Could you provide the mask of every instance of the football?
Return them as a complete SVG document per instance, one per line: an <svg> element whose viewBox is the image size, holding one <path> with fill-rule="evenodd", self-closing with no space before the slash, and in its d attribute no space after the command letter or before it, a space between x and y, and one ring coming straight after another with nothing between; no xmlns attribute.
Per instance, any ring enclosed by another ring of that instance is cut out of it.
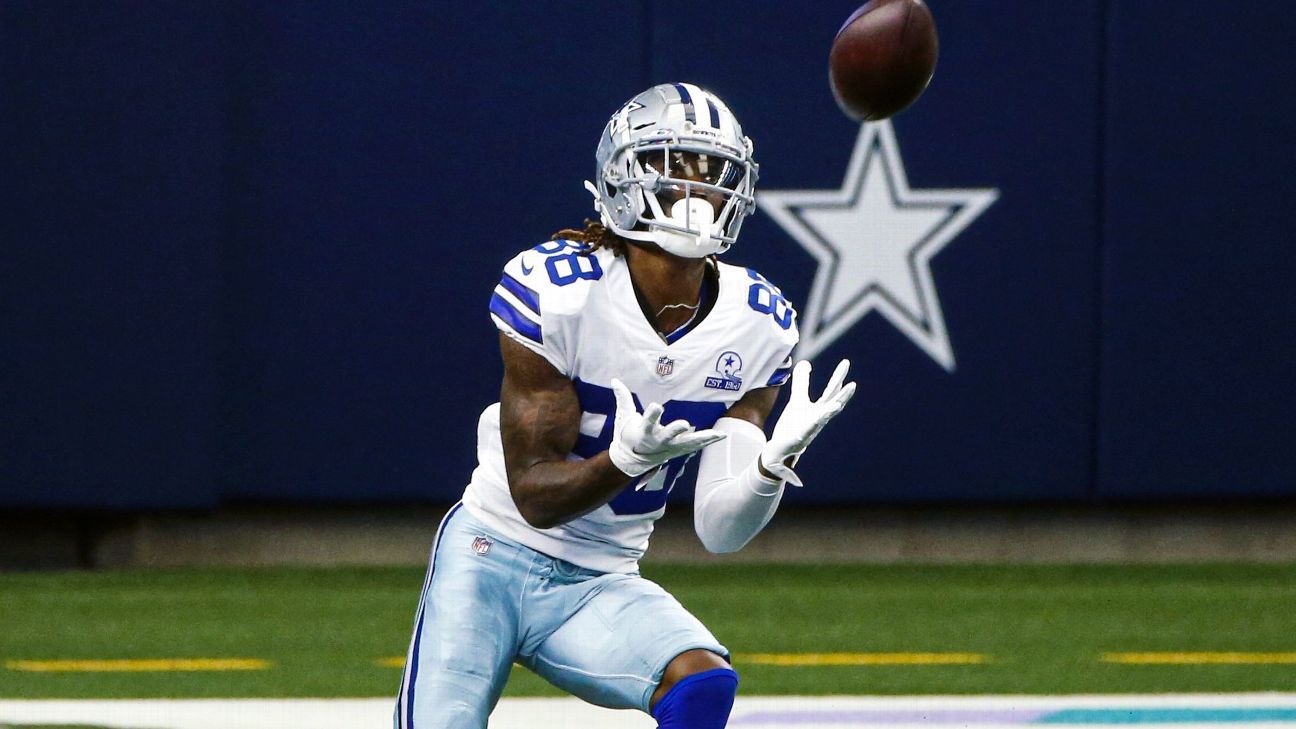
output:
<svg viewBox="0 0 1296 729"><path fill-rule="evenodd" d="M841 27L832 44L829 61L830 86L837 103L848 116L859 121L874 121L888 118L912 104L928 85L936 65L939 47L935 23L930 11L922 0L870 0L854 12Z"/></svg>

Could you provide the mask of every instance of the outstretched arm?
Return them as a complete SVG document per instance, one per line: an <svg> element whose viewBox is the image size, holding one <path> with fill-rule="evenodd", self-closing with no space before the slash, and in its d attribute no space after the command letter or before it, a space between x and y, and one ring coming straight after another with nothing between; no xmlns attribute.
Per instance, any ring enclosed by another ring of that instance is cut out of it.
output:
<svg viewBox="0 0 1296 729"><path fill-rule="evenodd" d="M808 397L809 362L802 361L795 368L791 382L792 396L768 442L762 428L777 396L777 388L766 388L748 393L716 423L715 429L729 434L727 441L703 453L699 467L695 504L695 529L704 546L711 552L732 552L742 548L767 524L777 508L786 482L801 486L800 479L790 468L830 419L837 415L853 395L855 383L843 384L848 367L846 360L839 364L823 394L816 402Z"/></svg>

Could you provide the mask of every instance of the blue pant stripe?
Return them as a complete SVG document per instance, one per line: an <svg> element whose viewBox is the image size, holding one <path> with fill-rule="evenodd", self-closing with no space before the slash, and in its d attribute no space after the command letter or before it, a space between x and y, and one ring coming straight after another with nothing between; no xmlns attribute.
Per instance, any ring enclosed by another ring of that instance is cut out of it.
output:
<svg viewBox="0 0 1296 729"><path fill-rule="evenodd" d="M414 729L414 709L415 683L417 678L420 643L425 614L425 606L435 568L435 561L446 526L451 518L462 506L462 502L454 505L443 518L437 530L431 552L429 567L423 586L416 614L413 642L405 672L409 677L408 683L402 683L402 696L398 696L397 711L399 716L401 698L405 699L405 712L401 729Z"/></svg>
<svg viewBox="0 0 1296 729"><path fill-rule="evenodd" d="M410 660L410 680L407 694L406 713L406 726L410 729L414 728L414 710L415 704L414 699L418 670L420 643L421 634L426 612L421 610L417 624L413 647Z"/></svg>

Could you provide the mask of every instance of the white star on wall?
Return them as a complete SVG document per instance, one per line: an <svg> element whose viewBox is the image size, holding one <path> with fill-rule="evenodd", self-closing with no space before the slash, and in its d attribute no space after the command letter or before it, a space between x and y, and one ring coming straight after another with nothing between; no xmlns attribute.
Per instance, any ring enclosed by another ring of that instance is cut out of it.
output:
<svg viewBox="0 0 1296 729"><path fill-rule="evenodd" d="M769 191L757 193L759 206L820 262L800 324L799 357L813 358L868 313L876 310L949 372L956 366L929 264L931 259L999 197L996 189L910 189L900 157L894 131L889 121L863 124L840 190Z"/></svg>

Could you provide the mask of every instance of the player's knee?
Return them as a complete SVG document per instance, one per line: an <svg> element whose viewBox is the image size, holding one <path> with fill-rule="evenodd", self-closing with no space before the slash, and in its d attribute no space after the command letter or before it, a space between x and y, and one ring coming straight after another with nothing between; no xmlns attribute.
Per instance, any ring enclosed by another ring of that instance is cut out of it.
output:
<svg viewBox="0 0 1296 729"><path fill-rule="evenodd" d="M659 685L651 698L650 706L654 706L675 684L688 676L719 668L731 668L727 660L711 650L703 649L691 649L683 652L675 656L669 663L664 671Z"/></svg>
<svg viewBox="0 0 1296 729"><path fill-rule="evenodd" d="M723 729L726 725L735 699L738 683L738 674L726 665L722 667L713 668L685 676L673 683L652 709L652 715L658 722L659 729Z"/></svg>

